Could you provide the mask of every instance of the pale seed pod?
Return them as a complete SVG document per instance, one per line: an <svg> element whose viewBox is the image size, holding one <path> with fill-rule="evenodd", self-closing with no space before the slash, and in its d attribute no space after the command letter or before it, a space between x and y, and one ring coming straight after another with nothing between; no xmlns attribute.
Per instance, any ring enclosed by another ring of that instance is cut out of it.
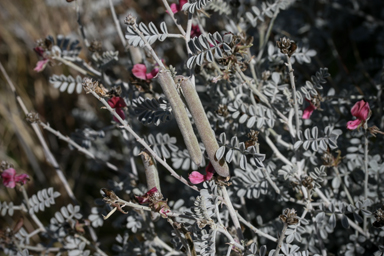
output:
<svg viewBox="0 0 384 256"><path fill-rule="evenodd" d="M192 83L189 79L183 79L180 84L188 106L202 141L205 146L208 156L215 170L220 176L225 177L229 177L229 169L227 164L223 158L220 162L216 160L215 154L219 147L213 131L211 127L199 97Z"/></svg>
<svg viewBox="0 0 384 256"><path fill-rule="evenodd" d="M177 122L178 126L180 130L189 153L192 160L197 166L200 166L203 158L197 138L194 132L190 121L187 114L184 104L179 95L176 89L176 85L173 79L168 71L164 69L160 69L157 77L160 84L166 97L171 105L173 113Z"/></svg>
<svg viewBox="0 0 384 256"><path fill-rule="evenodd" d="M159 178L158 171L153 159L147 152L144 151L140 153L144 166L148 190L150 190L155 187L156 187L159 192L161 193L161 188ZM156 221L160 218L160 214L155 212L151 212L151 220Z"/></svg>

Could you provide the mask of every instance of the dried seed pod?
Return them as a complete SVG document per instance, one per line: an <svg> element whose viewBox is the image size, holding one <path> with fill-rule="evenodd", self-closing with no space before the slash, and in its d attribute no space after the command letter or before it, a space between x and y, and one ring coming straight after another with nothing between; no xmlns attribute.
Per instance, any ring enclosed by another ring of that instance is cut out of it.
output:
<svg viewBox="0 0 384 256"><path fill-rule="evenodd" d="M220 162L216 159L215 154L219 147L213 131L211 127L203 107L198 95L193 85L189 79L183 79L180 84L184 94L188 106L191 113L200 136L205 147L209 158L216 172L221 176L225 177L229 176L229 169L226 163L224 157Z"/></svg>
<svg viewBox="0 0 384 256"><path fill-rule="evenodd" d="M176 89L176 85L173 78L167 70L161 69L158 74L158 80L162 88L165 95L170 103L176 120L192 160L197 166L200 166L203 158L197 138L194 132L183 103Z"/></svg>

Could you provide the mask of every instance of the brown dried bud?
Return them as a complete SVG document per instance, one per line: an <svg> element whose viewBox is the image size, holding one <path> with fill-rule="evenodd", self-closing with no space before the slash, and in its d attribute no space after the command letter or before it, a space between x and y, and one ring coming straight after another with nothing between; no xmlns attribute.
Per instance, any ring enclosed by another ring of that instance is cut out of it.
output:
<svg viewBox="0 0 384 256"><path fill-rule="evenodd" d="M100 41L94 40L96 41L92 41L88 49L92 52L101 52L102 50L102 43Z"/></svg>
<svg viewBox="0 0 384 256"><path fill-rule="evenodd" d="M266 81L267 80L268 80L271 74L272 73L268 70L266 70L262 72L262 80Z"/></svg>
<svg viewBox="0 0 384 256"><path fill-rule="evenodd" d="M38 114L33 112L29 112L31 113L28 113L26 117L26 121L30 122L31 123L39 123L40 121Z"/></svg>
<svg viewBox="0 0 384 256"><path fill-rule="evenodd" d="M85 79L84 77L83 84L83 88L87 94L93 92L91 91L95 91L95 90L98 86L98 82L96 81L93 82L91 78L86 77Z"/></svg>
<svg viewBox="0 0 384 256"><path fill-rule="evenodd" d="M295 51L296 51L297 47L296 43L292 40L288 39L284 37L285 38L280 39L280 41L277 41L277 47L280 49L281 53L286 54L290 57L292 56Z"/></svg>
<svg viewBox="0 0 384 256"><path fill-rule="evenodd" d="M10 168L14 168L15 167L11 164L5 161L2 161L0 165L0 171L2 171L6 170Z"/></svg>
<svg viewBox="0 0 384 256"><path fill-rule="evenodd" d="M312 189L314 187L313 184L313 178L309 176L307 176L303 178L301 182L303 186L307 188L308 189Z"/></svg>
<svg viewBox="0 0 384 256"><path fill-rule="evenodd" d="M124 23L128 25L131 25L132 26L136 24L136 18L134 17L130 14L128 14L128 15L125 19Z"/></svg>
<svg viewBox="0 0 384 256"><path fill-rule="evenodd" d="M217 109L217 114L224 117L228 116L229 112L228 114L228 109L226 105L224 105L220 104L218 110Z"/></svg>
<svg viewBox="0 0 384 256"><path fill-rule="evenodd" d="M298 223L299 219L297 215L295 210L293 209L285 209L284 211L283 209L283 214L279 216L282 222L287 223L289 225L294 225Z"/></svg>
<svg viewBox="0 0 384 256"><path fill-rule="evenodd" d="M258 136L259 132L257 131L251 130L247 135L249 139L249 140L245 142L246 149L247 148L251 146L254 146L258 141Z"/></svg>
<svg viewBox="0 0 384 256"><path fill-rule="evenodd" d="M374 214L376 219L376 220L373 224L374 227L379 228L383 227L384 225L384 207L383 205L380 209L376 210Z"/></svg>

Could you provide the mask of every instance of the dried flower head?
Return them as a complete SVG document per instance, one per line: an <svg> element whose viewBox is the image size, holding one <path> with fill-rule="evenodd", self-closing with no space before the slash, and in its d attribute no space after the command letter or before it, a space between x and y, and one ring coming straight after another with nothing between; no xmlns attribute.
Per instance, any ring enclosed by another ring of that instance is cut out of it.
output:
<svg viewBox="0 0 384 256"><path fill-rule="evenodd" d="M301 184L309 190L309 189L313 189L314 185L313 187L313 178L309 176L307 176L303 178L302 177Z"/></svg>
<svg viewBox="0 0 384 256"><path fill-rule="evenodd" d="M258 131L250 130L250 131L247 135L249 139L249 140L245 142L246 149L247 148L251 146L254 146L258 141L258 136L259 132Z"/></svg>
<svg viewBox="0 0 384 256"><path fill-rule="evenodd" d="M14 168L15 167L11 164L5 161L2 161L0 165L0 171L3 171L10 168Z"/></svg>
<svg viewBox="0 0 384 256"><path fill-rule="evenodd" d="M95 90L98 86L98 82L96 81L92 81L92 79L87 77L85 77L83 81L83 88L84 90L87 94L93 92L91 91L95 91Z"/></svg>
<svg viewBox="0 0 384 256"><path fill-rule="evenodd" d="M228 111L227 105L220 104L218 110L217 109L217 114L224 117L228 116L229 112Z"/></svg>
<svg viewBox="0 0 384 256"><path fill-rule="evenodd" d="M136 18L134 17L130 14L127 14L129 15L125 18L124 23L128 25L134 26L136 23Z"/></svg>
<svg viewBox="0 0 384 256"><path fill-rule="evenodd" d="M262 72L262 80L266 81L267 80L268 80L271 75L271 72L268 70L266 70Z"/></svg>
<svg viewBox="0 0 384 256"><path fill-rule="evenodd" d="M374 214L376 219L374 223L373 224L374 227L379 228L383 227L384 225L384 207L383 205L380 209L376 210Z"/></svg>
<svg viewBox="0 0 384 256"><path fill-rule="evenodd" d="M26 121L32 123L40 123L40 120L38 114L39 113L31 112L29 113L28 113L26 117Z"/></svg>
<svg viewBox="0 0 384 256"><path fill-rule="evenodd" d="M102 50L102 43L99 41L96 40L92 41L88 49L92 52L101 52Z"/></svg>
<svg viewBox="0 0 384 256"><path fill-rule="evenodd" d="M295 209L284 209L282 215L279 216L282 222L287 223L289 225L294 225L298 223L299 219L296 213Z"/></svg>
<svg viewBox="0 0 384 256"><path fill-rule="evenodd" d="M278 49L279 48L281 52L281 53L286 54L290 57L292 56L295 51L296 51L297 47L296 43L294 41L284 37L285 38L280 38L280 41L276 41Z"/></svg>

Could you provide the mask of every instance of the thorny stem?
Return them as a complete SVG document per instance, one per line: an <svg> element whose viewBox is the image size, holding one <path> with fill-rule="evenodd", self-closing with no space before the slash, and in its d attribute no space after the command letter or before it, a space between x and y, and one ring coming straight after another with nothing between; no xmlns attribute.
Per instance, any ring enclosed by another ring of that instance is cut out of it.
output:
<svg viewBox="0 0 384 256"><path fill-rule="evenodd" d="M238 212L237 215L239 219L242 223L248 227L257 234L266 238L267 239L272 240L270 241L276 242L277 240L276 238L269 235L263 232L255 227L249 222L242 217Z"/></svg>
<svg viewBox="0 0 384 256"><path fill-rule="evenodd" d="M40 121L40 122L37 123L44 128L42 129L44 129L50 132L56 136L60 139L67 142L69 144L76 148L79 151L93 159L98 160L93 153L86 149L87 148L82 147L72 140L67 136L62 135L59 131L55 130L48 125ZM105 162L103 161L106 165L109 168L114 171L118 171L118 168L114 165L108 162Z"/></svg>
<svg viewBox="0 0 384 256"><path fill-rule="evenodd" d="M293 73L294 71L292 67L292 64L289 56L286 54L288 70L289 72L290 81L292 89L293 96L294 102L295 118L296 128L295 126L296 132L296 140L298 139L298 135L300 130L300 123L299 116L298 112L299 112L298 108L298 104L296 94L296 89L294 75Z"/></svg>
<svg viewBox="0 0 384 256"><path fill-rule="evenodd" d="M288 225L285 221L284 224L284 225L280 236L276 247L276 252L275 250L274 256L278 256L279 254L279 252L281 248L282 243L285 237L285 233L287 229Z"/></svg>
<svg viewBox="0 0 384 256"><path fill-rule="evenodd" d="M167 162L159 157L151 148L131 127L117 114L115 110L111 108L107 102L93 91L91 91L92 95L98 99L119 121L122 125L123 128L133 135L138 142L151 154L153 158L165 167L171 174L174 177L189 187L195 190L195 191L199 191L199 190L196 186L192 185L189 184L187 180L183 177L177 174Z"/></svg>
<svg viewBox="0 0 384 256"><path fill-rule="evenodd" d="M221 186L220 188L223 196L224 201L227 206L228 211L230 215L236 230L238 238L240 241L244 239L239 220L238 220L236 212L229 197L228 193L225 186Z"/></svg>
<svg viewBox="0 0 384 256"><path fill-rule="evenodd" d="M109 2L110 8L115 25L117 31L121 41L124 47L126 47L127 43L124 37L120 24L118 19L113 5L112 0L109 0Z"/></svg>
<svg viewBox="0 0 384 256"><path fill-rule="evenodd" d="M31 124L31 125L39 140L43 148L48 162L51 163L55 170L59 178L67 192L70 198L77 204L77 200L65 177L52 153L51 152L38 126L38 124L34 123ZM3 66L1 62L0 63L0 69L6 79L8 84L15 95L17 100L25 115L26 116L27 116L29 112L20 96L17 94L16 89L9 77Z"/></svg>
<svg viewBox="0 0 384 256"><path fill-rule="evenodd" d="M364 168L365 172L364 189L364 198L365 200L368 199L368 180L369 176L368 163L368 138L367 131L365 131L365 135L364 152ZM363 228L364 232L367 232L367 217L365 214L364 217ZM365 209L367 209L366 206Z"/></svg>

